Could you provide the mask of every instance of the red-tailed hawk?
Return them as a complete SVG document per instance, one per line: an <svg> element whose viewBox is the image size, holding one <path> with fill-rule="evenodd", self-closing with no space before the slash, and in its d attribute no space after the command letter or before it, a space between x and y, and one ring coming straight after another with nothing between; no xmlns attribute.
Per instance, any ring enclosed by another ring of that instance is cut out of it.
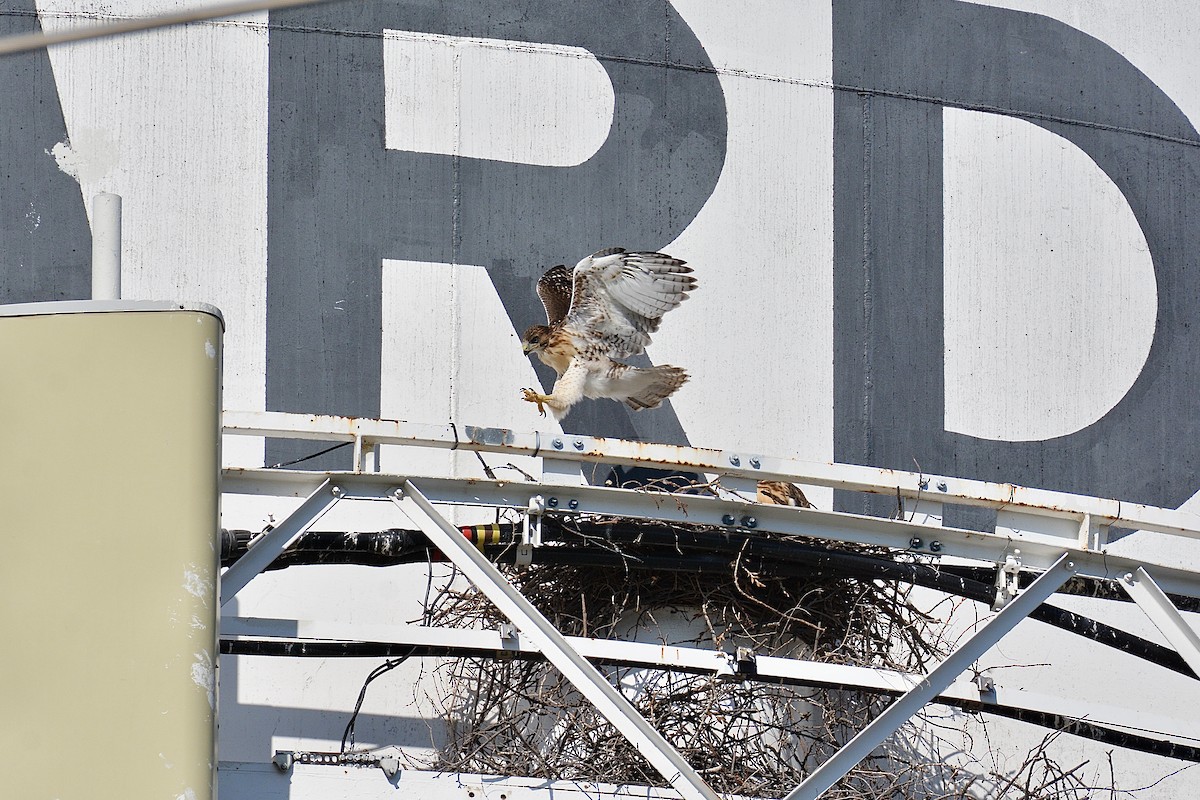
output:
<svg viewBox="0 0 1200 800"><path fill-rule="evenodd" d="M684 369L667 365L641 369L613 360L642 353L665 314L686 299L697 283L685 261L658 252L627 252L622 248L607 248L581 260L571 272L562 264L549 269L539 280L536 288L546 310L548 325L533 325L521 336L524 353L534 353L559 375L549 396L524 388L523 399L537 404L540 414L548 407L559 420L582 398L609 398L623 402L635 410L656 407L689 379Z"/></svg>

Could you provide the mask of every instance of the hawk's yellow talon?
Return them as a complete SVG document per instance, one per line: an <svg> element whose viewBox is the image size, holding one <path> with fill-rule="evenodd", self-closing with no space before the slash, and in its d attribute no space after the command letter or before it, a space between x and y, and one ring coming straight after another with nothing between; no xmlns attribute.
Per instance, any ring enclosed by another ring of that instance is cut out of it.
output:
<svg viewBox="0 0 1200 800"><path fill-rule="evenodd" d="M529 402L536 403L540 416L546 416L546 412L544 406L545 401L549 399L547 396L535 392L528 388L522 388L523 399Z"/></svg>

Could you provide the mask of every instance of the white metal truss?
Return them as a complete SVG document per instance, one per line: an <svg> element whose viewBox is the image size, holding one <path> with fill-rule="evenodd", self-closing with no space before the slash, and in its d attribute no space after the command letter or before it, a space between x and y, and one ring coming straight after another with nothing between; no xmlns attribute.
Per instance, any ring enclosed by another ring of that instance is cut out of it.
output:
<svg viewBox="0 0 1200 800"><path fill-rule="evenodd" d="M1182 617L1174 605L1144 567L1138 567L1136 571L1122 576L1121 584L1125 590L1142 609L1169 642L1180 654L1196 674L1200 676L1200 638Z"/></svg>
<svg viewBox="0 0 1200 800"><path fill-rule="evenodd" d="M392 500L461 571L478 588L527 636L535 643L547 658L635 747L683 797L718 800L718 796L683 758L607 680L604 676L570 645L565 638L499 571L491 562L440 515L429 501L411 481L405 481L403 488L393 491Z"/></svg>
<svg viewBox="0 0 1200 800"><path fill-rule="evenodd" d="M405 625L393 626L354 622L225 616L221 621L222 640L290 642L337 642L413 646L428 654L504 658L519 654L537 654L540 648L518 632ZM1010 709L1045 713L1092 723L1111 729L1134 733L1152 732L1157 738L1187 746L1200 746L1200 719L1179 720L1136 709L1073 700L1006 687L994 681L954 680L937 695L937 702L969 704L987 709ZM735 654L705 648L567 636L565 641L584 658L602 663L630 667L652 667L737 680L745 676ZM774 656L754 655L753 676L761 680L788 682L811 687L854 687L887 694L902 694L919 685L922 677L890 670Z"/></svg>
<svg viewBox="0 0 1200 800"><path fill-rule="evenodd" d="M1057 590L1072 575L1074 564L1064 555L992 619L980 627L916 685L894 702L786 796L785 800L816 800L937 695L1017 624Z"/></svg>
<svg viewBox="0 0 1200 800"><path fill-rule="evenodd" d="M903 695L787 797L817 798L929 701L964 694L954 679L1073 575L1119 582L1196 672L1200 673L1200 641L1165 593L1200 597L1200 574L1184 569L1108 554L1104 548L1108 527L1136 528L1187 538L1200 538L1200 517L1175 510L1008 485L840 464L815 464L735 452L542 433L519 434L503 429L270 413L226 414L224 433L353 442L355 469L349 472L308 472L229 468L224 473L223 492L306 497L299 509L255 543L224 575L220 601L226 603L339 499L388 501L398 507L516 626L526 641L499 642L500 649L534 649L556 666L685 798L716 798L713 791L586 659L594 658L690 667L734 671L726 655L653 646L658 658L639 655L633 643L594 643L562 636L434 507L443 504L618 516L761 531L931 553L993 563L1003 568L997 596L998 615L982 626L927 675L898 677L879 672L836 681L867 686L882 682ZM541 457L542 480L524 482L385 474L367 470L382 443ZM893 520L805 508L759 504L741 494L759 479L890 495L911 501L921 518ZM681 495L581 485L580 463L647 466L707 473L728 489L719 496ZM997 531L984 533L935 525L943 502L997 509ZM300 636L300 621L228 620L222 636ZM363 639L360 632L328 630L329 641L418 642L423 635L411 630ZM756 668L809 676L833 666L761 658ZM500 636L489 632L461 632L446 651L471 650L470 636ZM1023 570L1042 574L1019 592L1016 575ZM1142 720L1123 724L1154 730ZM531 529L525 545L537 544Z"/></svg>

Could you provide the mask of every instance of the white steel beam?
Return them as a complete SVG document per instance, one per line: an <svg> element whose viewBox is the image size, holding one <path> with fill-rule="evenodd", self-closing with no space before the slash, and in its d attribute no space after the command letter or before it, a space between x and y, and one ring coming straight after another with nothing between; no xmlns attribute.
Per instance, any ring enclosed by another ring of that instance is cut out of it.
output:
<svg viewBox="0 0 1200 800"><path fill-rule="evenodd" d="M733 529L752 517L756 531L909 550L912 539L921 539L927 549L936 541L939 554L1001 564L1018 549L1023 566L1036 570L1048 569L1064 551L1071 553L1078 575L1107 580L1114 574L1135 571L1143 562L1120 556L1079 549L1076 535L1057 541L1012 532L1003 534L935 527L912 522L698 495L681 495L593 486L549 486L539 483L421 477L422 491L435 503L527 509L531 498L537 495L558 499L558 513L582 513L657 520L668 523L708 525ZM353 499L384 499L405 477L380 473L316 473L287 470L226 470L223 489L226 493L266 493L290 496L307 496L318 482L330 477ZM1200 597L1200 573L1162 565L1150 565L1159 584L1168 593Z"/></svg>
<svg viewBox="0 0 1200 800"><path fill-rule="evenodd" d="M402 490L397 489L391 499L463 573L483 593L536 645L550 662L610 721L683 797L693 800L719 800L718 796L672 746L640 714L565 638L458 530L441 516L430 502L412 482L405 480Z"/></svg>
<svg viewBox="0 0 1200 800"><path fill-rule="evenodd" d="M1196 674L1200 677L1200 638L1144 567L1139 566L1136 571L1125 574L1120 582L1123 588L1145 613Z"/></svg>
<svg viewBox="0 0 1200 800"><path fill-rule="evenodd" d="M989 621L980 627L918 684L898 699L786 796L785 800L816 800L922 708L944 690L958 676L1059 588L1073 574L1075 565L1064 554L1052 567L1036 579L1030 586Z"/></svg>
<svg viewBox="0 0 1200 800"><path fill-rule="evenodd" d="M225 412L223 418L225 434L353 442L357 436L374 443L502 453L507 455L546 456L561 460L690 470L756 480L780 480L825 487L916 499L1003 509L1079 521L1088 513L1095 526L1115 525L1200 539L1200 516L1193 513L1133 503L999 483L846 464L798 461L744 452L658 444L548 432L517 432L510 429L270 412Z"/></svg>
<svg viewBox="0 0 1200 800"><path fill-rule="evenodd" d="M343 496L343 491L326 478L299 507L280 523L252 544L245 554L230 566L220 577L220 602L222 606L230 600L250 581L268 566Z"/></svg>
<svg viewBox="0 0 1200 800"><path fill-rule="evenodd" d="M318 642L361 642L415 646L432 655L502 658L517 653L540 654L534 643L519 635L505 637L497 630L466 629L410 625L390 626L357 622L243 617L222 617L220 638L227 640ZM1062 716L1193 747L1200 745L1200 720L1151 714L1142 709L1117 707L1030 692L997 685L985 693L974 681L956 680L937 695L935 702L980 704L985 712L991 708L1025 710ZM713 649L567 636L565 641L585 658L607 664L654 668L737 679L731 654ZM920 683L923 676L883 669L772 656L756 655L755 678L769 681L776 680L808 686L853 687L884 693L902 694Z"/></svg>

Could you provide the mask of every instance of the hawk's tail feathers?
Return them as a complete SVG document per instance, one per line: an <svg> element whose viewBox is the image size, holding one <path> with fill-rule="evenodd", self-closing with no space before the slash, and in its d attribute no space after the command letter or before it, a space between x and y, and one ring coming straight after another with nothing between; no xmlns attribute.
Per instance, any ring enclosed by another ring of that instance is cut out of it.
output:
<svg viewBox="0 0 1200 800"><path fill-rule="evenodd" d="M669 365L663 365L650 368L630 368L625 378L632 391L623 401L634 410L657 408L662 401L670 396L689 379L689 375L681 368Z"/></svg>

